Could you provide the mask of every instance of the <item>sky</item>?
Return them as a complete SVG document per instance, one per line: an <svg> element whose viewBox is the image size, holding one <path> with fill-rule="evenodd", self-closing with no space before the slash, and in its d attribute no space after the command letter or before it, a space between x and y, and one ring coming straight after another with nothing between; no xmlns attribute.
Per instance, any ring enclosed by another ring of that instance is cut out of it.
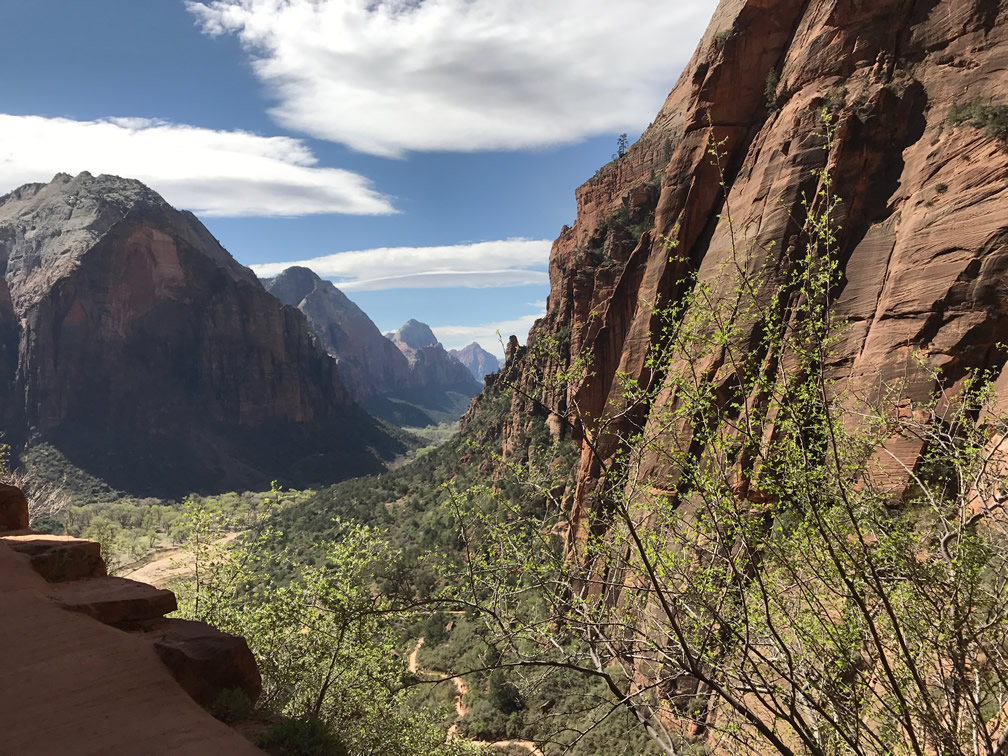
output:
<svg viewBox="0 0 1008 756"><path fill-rule="evenodd" d="M475 342L502 355L496 333L525 337L533 321L545 312L548 254L552 241L575 216L574 190L612 157L620 132L636 138L654 117L705 30L717 0L58 0L0 0L0 71L0 195L29 181L48 181L58 172L110 173L142 180L177 207L192 210L238 261L267 277L296 262L333 281L386 332L413 318L428 323L448 349Z"/></svg>

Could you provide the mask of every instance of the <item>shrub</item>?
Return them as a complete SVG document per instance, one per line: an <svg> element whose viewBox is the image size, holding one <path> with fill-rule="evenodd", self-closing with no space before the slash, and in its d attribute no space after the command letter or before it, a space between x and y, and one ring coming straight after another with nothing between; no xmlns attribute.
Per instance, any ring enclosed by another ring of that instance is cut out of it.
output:
<svg viewBox="0 0 1008 756"><path fill-rule="evenodd" d="M274 756L347 756L348 752L339 739L328 730L325 724L317 719L287 719L275 725L259 738L258 745Z"/></svg>
<svg viewBox="0 0 1008 756"><path fill-rule="evenodd" d="M995 105L973 102L963 105L954 105L949 113L948 122L954 126L967 124L984 131L987 136L999 140L1003 148L1008 149L1008 105Z"/></svg>
<svg viewBox="0 0 1008 756"><path fill-rule="evenodd" d="M221 692L210 707L210 713L219 720L226 723L231 723L245 720L250 717L254 709L254 704L242 689L230 688Z"/></svg>
<svg viewBox="0 0 1008 756"><path fill-rule="evenodd" d="M777 106L777 91L779 84L779 75L776 69L771 69L768 73L765 82L764 93L767 109L771 111L775 110Z"/></svg>

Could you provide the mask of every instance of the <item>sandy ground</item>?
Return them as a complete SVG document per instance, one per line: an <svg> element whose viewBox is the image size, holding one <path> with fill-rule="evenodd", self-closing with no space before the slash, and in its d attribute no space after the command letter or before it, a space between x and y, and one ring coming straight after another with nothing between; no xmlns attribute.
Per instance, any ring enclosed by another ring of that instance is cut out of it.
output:
<svg viewBox="0 0 1008 756"><path fill-rule="evenodd" d="M120 576L149 584L159 588L167 588L172 581L191 576L194 572L194 565L191 553L183 549L168 549L157 552L152 560L133 570L125 572ZM238 532L228 534L215 543L219 544L227 544L239 536Z"/></svg>

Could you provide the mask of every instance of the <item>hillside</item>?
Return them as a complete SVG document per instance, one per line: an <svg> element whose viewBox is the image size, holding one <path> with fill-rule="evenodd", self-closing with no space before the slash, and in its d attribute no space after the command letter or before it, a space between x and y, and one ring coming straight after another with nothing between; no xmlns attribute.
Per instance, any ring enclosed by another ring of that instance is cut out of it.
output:
<svg viewBox="0 0 1008 756"><path fill-rule="evenodd" d="M574 484L562 493L556 523L571 563L556 563L570 590L598 600L573 619L597 653L625 652L616 684L641 696L636 713L670 754L682 738L722 752L831 752L890 753L934 737L948 753L972 752L971 737L994 743L1004 727L1001 704L979 674L962 673L977 688L971 725L948 719L964 703L941 682L948 657L987 658L973 641L941 647L937 629L949 612L971 627L984 628L980 607L959 605L962 574L947 574L938 544L960 536L963 524L995 518L1003 501L993 481L950 488L945 471L964 462L963 451L1003 437L1008 384L1002 335L1006 324L1004 275L1008 259L1008 152L1004 125L1008 107L1008 15L1003 4L984 0L858 3L722 0L698 49L656 118L637 142L577 190L577 219L552 245L548 313L529 334L500 448L506 458L535 455L522 441L533 415L545 420L553 438L572 438L581 449ZM998 444L968 466L977 481L1004 470ZM997 574L1003 543L985 529L986 568ZM937 624L915 625L915 600L928 605ZM971 393L997 375L994 398ZM854 632L850 649L837 637L838 623ZM849 580L867 570L867 597ZM558 616L567 617L563 592L552 597ZM904 594L881 578L897 570ZM872 607L885 611L884 629L875 624Z"/></svg>
<svg viewBox="0 0 1008 756"><path fill-rule="evenodd" d="M0 303L4 361L0 399L7 440L18 450L25 443L51 445L72 464L116 488L137 494L180 495L192 490L226 490L267 487L272 478L301 486L381 469L384 462L405 450L405 444L354 406L334 363L315 343L302 313L279 304L247 269L236 262L192 214L173 209L157 194L134 180L83 173L76 177L61 174L48 184L26 185L0 199Z"/></svg>

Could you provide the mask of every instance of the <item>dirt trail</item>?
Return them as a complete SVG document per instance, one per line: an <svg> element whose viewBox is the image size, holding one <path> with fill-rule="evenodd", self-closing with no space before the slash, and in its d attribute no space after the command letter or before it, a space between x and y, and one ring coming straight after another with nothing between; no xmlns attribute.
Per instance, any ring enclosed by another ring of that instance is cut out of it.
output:
<svg viewBox="0 0 1008 756"><path fill-rule="evenodd" d="M418 672L417 663L417 655L424 642L424 638L420 637L417 642L415 647L408 659L408 671L414 674Z"/></svg>
<svg viewBox="0 0 1008 756"><path fill-rule="evenodd" d="M453 677L452 681L456 689L456 694L455 707L457 716L455 721L450 727L447 733L447 739L450 740L458 736L457 734L460 721L468 712L468 708L464 702L464 697L469 690L467 685L463 679L459 677Z"/></svg>
<svg viewBox="0 0 1008 756"><path fill-rule="evenodd" d="M175 548L162 551L157 553L154 559L135 569L122 573L122 577L150 584L160 588L168 587L171 582L178 579L188 577L194 573L194 566L192 555L184 549ZM238 537L239 533L233 531L215 542L217 544L226 544Z"/></svg>
<svg viewBox="0 0 1008 756"><path fill-rule="evenodd" d="M447 732L446 739L450 740L460 737L458 733L459 723L469 710L464 701L464 697L469 691L469 687L463 678L459 677L451 678L456 690L455 708L456 712L456 719ZM477 745L486 745L498 748L504 748L512 746L523 748L534 756L544 756L541 750L531 741L516 740L490 741L468 740ZM441 673L419 669L417 658L418 653L424 642L424 638L420 637L408 658L408 671L414 674L425 671L440 675Z"/></svg>

